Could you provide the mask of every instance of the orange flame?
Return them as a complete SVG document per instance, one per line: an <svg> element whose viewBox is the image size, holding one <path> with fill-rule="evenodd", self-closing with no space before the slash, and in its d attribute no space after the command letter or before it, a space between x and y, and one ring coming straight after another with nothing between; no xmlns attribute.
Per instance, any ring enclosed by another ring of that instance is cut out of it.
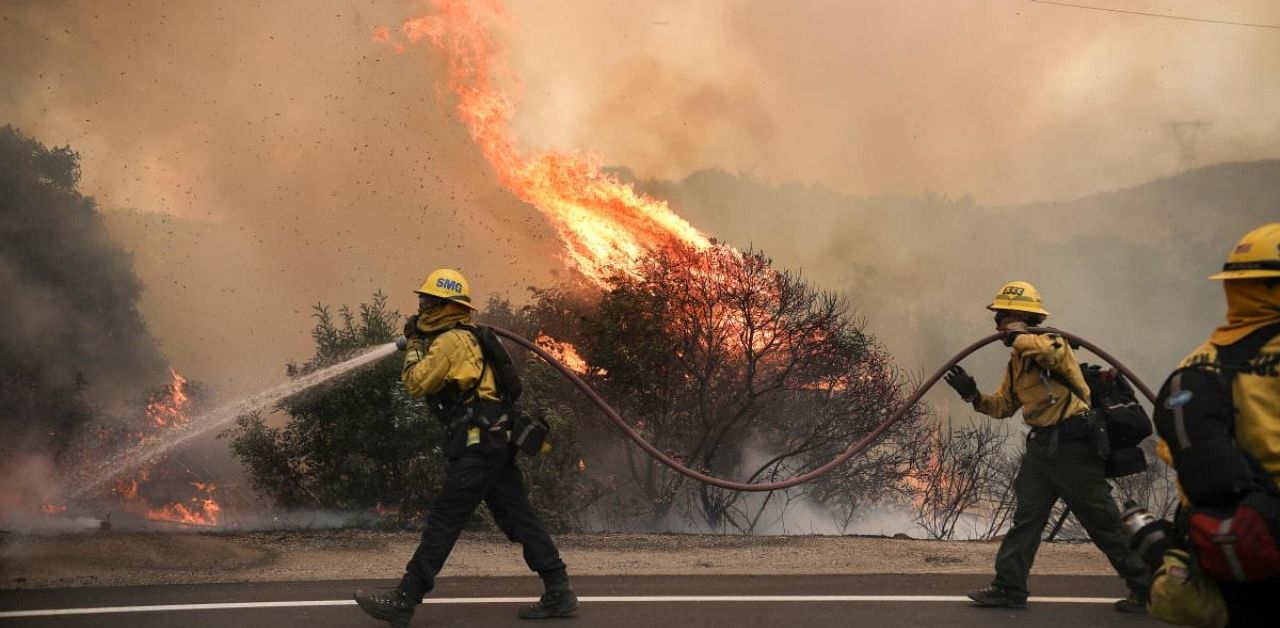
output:
<svg viewBox="0 0 1280 628"><path fill-rule="evenodd" d="M186 414L190 400L185 390L187 379L170 369L173 380L167 387L169 396L149 404L146 409L146 416L155 427L174 427L184 425L190 420Z"/></svg>
<svg viewBox="0 0 1280 628"><path fill-rule="evenodd" d="M548 218L565 246L567 262L599 286L607 287L607 278L615 269L632 272L636 260L652 249L678 243L700 249L710 246L710 239L675 213L663 202L638 193L632 186L601 170L597 159L578 153L552 151L524 152L517 148L518 141L512 127L515 105L499 83L516 82L503 57L503 49L491 36L489 24L506 19L502 6L494 1L473 4L462 0L432 0L436 14L407 20L400 29L412 44L425 39L447 59L447 88L457 97L457 112L488 162L494 167L501 181L515 196L537 208ZM374 39L379 41L388 32L376 29Z"/></svg>
<svg viewBox="0 0 1280 628"><path fill-rule="evenodd" d="M140 493L140 489L152 479L153 464L146 464L129 475L115 479L111 490L134 510L145 511L145 519L157 521L169 521L191 525L212 526L217 525L222 506L212 497L217 485L196 481L189 482L198 493L185 502L176 502L157 508L151 508L147 500ZM187 392L187 379L171 369L172 380L165 388L165 393L158 399L147 405L145 413L150 433L140 433L136 436L141 445L159 438L160 432L185 426L191 421L187 413L192 402Z"/></svg>
<svg viewBox="0 0 1280 628"><path fill-rule="evenodd" d="M56 515L64 513L67 509L66 504L58 505L47 502L42 504L40 508L41 513L48 515Z"/></svg>
<svg viewBox="0 0 1280 628"><path fill-rule="evenodd" d="M211 526L217 525L218 517L222 507L211 497L217 485L197 482L189 483L196 487L198 491L205 493L204 497L192 497L189 501L195 506L190 508L180 502L176 502L164 507L148 510L146 519L157 521L171 521L190 525Z"/></svg>
<svg viewBox="0 0 1280 628"><path fill-rule="evenodd" d="M545 350L571 370L579 374L586 374L589 369L588 363L580 356L575 346L570 343L557 340L541 332L535 340L536 344Z"/></svg>

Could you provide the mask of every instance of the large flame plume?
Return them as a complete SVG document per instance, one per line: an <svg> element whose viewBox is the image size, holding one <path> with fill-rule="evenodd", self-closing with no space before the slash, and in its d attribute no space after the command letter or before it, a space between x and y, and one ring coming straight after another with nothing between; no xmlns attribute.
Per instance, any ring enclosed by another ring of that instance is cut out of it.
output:
<svg viewBox="0 0 1280 628"><path fill-rule="evenodd" d="M515 196L537 208L549 219L564 244L566 261L601 288L613 270L632 271L636 260L657 247L683 245L701 249L712 245L709 238L670 209L666 202L637 193L633 187L602 171L596 158L574 152L543 151L527 152L520 150L512 125L516 102L502 86L517 84L504 59L503 49L490 32L490 25L507 20L503 7L496 1L432 0L434 14L407 20L400 29L411 44L427 40L447 61L447 90L457 98L457 112L488 162L495 168L501 181ZM396 52L404 51L385 28L378 28L373 40L391 45Z"/></svg>

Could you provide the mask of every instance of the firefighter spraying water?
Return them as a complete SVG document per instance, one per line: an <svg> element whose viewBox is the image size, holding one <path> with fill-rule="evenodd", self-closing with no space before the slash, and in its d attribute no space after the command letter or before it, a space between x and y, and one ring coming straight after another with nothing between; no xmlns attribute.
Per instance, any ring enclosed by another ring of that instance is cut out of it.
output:
<svg viewBox="0 0 1280 628"><path fill-rule="evenodd" d="M460 272L448 268L431 272L418 290L420 310L405 323L405 336L396 345L406 348L401 378L411 396L426 396L432 416L446 427L442 452L448 461L443 485L429 510L422 537L398 587L384 592L355 592L355 600L366 613L399 628L406 627L424 596L430 592L465 524L482 501L487 504L497 524L509 539L522 545L527 566L542 578L546 591L538 602L519 611L520 618L537 619L571 616L578 608L577 596L569 585L567 570L546 528L532 507L516 456L522 448L535 455L541 450L541 438L528 442L537 424L523 416L515 405L523 389L505 350L488 329L474 327L470 316L474 308L469 284Z"/></svg>

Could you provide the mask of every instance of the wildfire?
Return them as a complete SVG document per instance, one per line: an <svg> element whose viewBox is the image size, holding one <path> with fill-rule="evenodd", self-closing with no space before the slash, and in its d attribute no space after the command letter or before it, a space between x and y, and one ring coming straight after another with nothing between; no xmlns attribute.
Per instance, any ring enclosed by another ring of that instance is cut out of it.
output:
<svg viewBox="0 0 1280 628"><path fill-rule="evenodd" d="M212 497L217 485L195 481L187 482L197 490L196 495L184 501L177 501L161 507L152 507L143 494L143 488L156 478L155 465L147 464L127 475L114 479L111 491L121 499L129 510L141 513L146 519L156 521L171 521L190 525L211 526L217 525L222 506ZM145 407L147 431L136 435L137 445L142 448L158 440L161 432L186 426L190 421L188 413L191 402L187 389L187 379L171 369L172 380L165 388L163 393Z"/></svg>
<svg viewBox="0 0 1280 628"><path fill-rule="evenodd" d="M615 269L633 271L637 260L647 252L663 246L682 244L702 250L712 245L709 238L671 210L666 202L637 193L633 187L602 171L597 159L575 152L539 151L530 153L521 151L512 124L516 104L499 83L517 83L505 61L502 49L489 32L490 23L505 20L504 8L496 2L474 3L457 0L432 0L436 14L407 20L400 30L412 44L426 40L447 59L447 88L457 99L456 110L488 162L494 167L504 185L518 198L536 207L548 218L565 246L566 261L599 286L607 287L607 276ZM397 46L384 26L374 32L374 40Z"/></svg>
<svg viewBox="0 0 1280 628"><path fill-rule="evenodd" d="M165 397L151 403L146 407L146 415L151 424L160 428L183 426L190 420L186 414L190 400L185 390L187 380L170 368L173 379L168 386L169 394Z"/></svg>
<svg viewBox="0 0 1280 628"><path fill-rule="evenodd" d="M589 369L588 363L580 356L575 347L571 343L559 341L541 332L535 340L536 344L552 355L571 370L579 374L586 374Z"/></svg>
<svg viewBox="0 0 1280 628"><path fill-rule="evenodd" d="M139 470L136 477L116 479L113 491L127 502L137 501L140 483L145 483L149 478L150 469L146 467Z"/></svg>
<svg viewBox="0 0 1280 628"><path fill-rule="evenodd" d="M213 526L217 525L218 517L221 507L211 496L216 489L216 485L197 482L189 482L199 491L205 494L204 497L196 496L188 500L195 506L189 507L179 502L160 508L148 510L146 518L150 520L161 521L171 521L190 525Z"/></svg>
<svg viewBox="0 0 1280 628"><path fill-rule="evenodd" d="M40 508L41 513L48 515L58 515L63 513L67 510L67 506L65 504L59 505L47 502L42 504Z"/></svg>

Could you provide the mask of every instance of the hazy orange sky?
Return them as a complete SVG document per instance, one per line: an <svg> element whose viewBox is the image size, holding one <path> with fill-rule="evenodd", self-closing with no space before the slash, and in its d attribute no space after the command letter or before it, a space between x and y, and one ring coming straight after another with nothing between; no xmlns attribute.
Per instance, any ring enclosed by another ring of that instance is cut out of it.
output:
<svg viewBox="0 0 1280 628"><path fill-rule="evenodd" d="M97 198L148 285L143 312L177 368L231 389L248 389L310 353L308 305L356 303L382 287L402 311L414 307L408 291L434 266L461 265L482 294L556 282L558 244L536 212L504 192L435 88L440 62L425 45L398 56L372 40L372 30L430 10L421 2L70 2L18 0L0 6L0 119L49 145L70 144L83 154L82 191ZM768 181L817 183L852 194L970 193L985 204L1073 198L1173 173L1179 162L1178 144L1165 125L1173 120L1210 122L1194 144L1200 163L1280 157L1280 31L1077 9L1019 0L637 2L574 1L510 3L510 27L500 33L521 86L516 126L528 146L588 150L643 177L677 178L709 165L752 173ZM1268 1L1095 0L1081 4L1221 20L1280 25L1280 3Z"/></svg>

